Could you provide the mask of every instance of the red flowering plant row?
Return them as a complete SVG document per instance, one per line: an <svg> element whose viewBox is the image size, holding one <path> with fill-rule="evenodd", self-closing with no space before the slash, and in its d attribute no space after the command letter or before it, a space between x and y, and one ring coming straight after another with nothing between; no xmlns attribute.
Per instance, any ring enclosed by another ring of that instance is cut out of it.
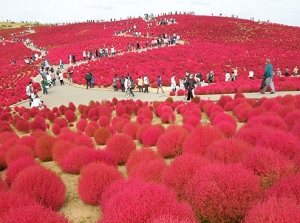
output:
<svg viewBox="0 0 300 223"><path fill-rule="evenodd" d="M15 195L0 194L6 202L11 202L9 196L16 196L21 200L28 196L28 205L37 204L56 212L64 202L65 189L58 177L50 171L40 167L35 158L43 162L55 161L64 173L80 174L78 188L79 197L88 205L99 205L103 213L103 218L98 222L113 222L122 219L131 222L134 217L141 222L164 218L176 219L180 222L199 222L204 221L219 222L230 221L241 222L245 221L256 222L252 219L273 215L279 219L288 215L297 216L299 203L298 197L300 157L298 146L300 142L299 127L296 117L300 116L300 97L289 95L272 99L263 98L259 100L247 99L240 92L233 97L223 96L216 102L201 99L197 97L190 103L175 102L169 98L164 102L147 102L126 100L101 102L92 102L88 105L73 106L74 104L41 110L19 107L1 109L0 168L6 170L4 179L0 183L0 190L5 191L10 188ZM294 208L280 212L276 211L287 199ZM51 189L44 190L45 181L51 179ZM17 212L18 203L11 203L11 212ZM164 213L157 209L157 203L164 203ZM124 165L126 178L116 167ZM35 194L25 188L36 188ZM22 136L16 135L15 130L22 132ZM154 192L163 195L153 198ZM260 212L259 216L253 214L259 208ZM273 207L269 201L275 199ZM131 193L134 186L135 190L136 195ZM153 191L149 196L146 192Z"/></svg>

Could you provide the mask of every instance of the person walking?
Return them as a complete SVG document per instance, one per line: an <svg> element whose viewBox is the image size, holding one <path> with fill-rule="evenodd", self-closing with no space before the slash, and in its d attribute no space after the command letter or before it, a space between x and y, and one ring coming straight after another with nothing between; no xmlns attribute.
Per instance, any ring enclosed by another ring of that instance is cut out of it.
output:
<svg viewBox="0 0 300 223"><path fill-rule="evenodd" d="M149 93L148 88L149 84L149 80L147 76L147 73L144 77L144 84L145 88L144 93Z"/></svg>
<svg viewBox="0 0 300 223"><path fill-rule="evenodd" d="M139 92L143 92L143 79L141 76L137 79Z"/></svg>
<svg viewBox="0 0 300 223"><path fill-rule="evenodd" d="M162 80L161 76L158 76L157 81L157 95L159 91L160 88L163 94L164 92L162 86Z"/></svg>
<svg viewBox="0 0 300 223"><path fill-rule="evenodd" d="M187 100L189 100L193 99L194 96L193 91L194 87L195 89L195 79L194 81L193 76L194 75L190 74L189 75L187 78L185 85L185 87L188 93L187 94Z"/></svg>
<svg viewBox="0 0 300 223"><path fill-rule="evenodd" d="M118 91L118 84L117 86L119 79L117 76L118 75L115 75L112 82L112 85L114 89L114 91Z"/></svg>
<svg viewBox="0 0 300 223"><path fill-rule="evenodd" d="M29 106L31 107L32 102L34 98L34 92L31 80L26 87L26 93L29 99Z"/></svg>
<svg viewBox="0 0 300 223"><path fill-rule="evenodd" d="M86 84L86 89L88 89L88 87L91 87L91 82L92 76L90 71L88 69L88 71L85 76Z"/></svg>
<svg viewBox="0 0 300 223"><path fill-rule="evenodd" d="M45 77L43 77L41 83L42 88L44 96L45 95L49 94L48 93L47 86L48 88L48 82Z"/></svg>
<svg viewBox="0 0 300 223"><path fill-rule="evenodd" d="M275 93L275 89L274 84L272 79L274 75L273 66L270 61L270 59L266 59L266 64L263 77L263 85L261 87L261 93L264 94L268 86L270 86L271 90L271 94L273 94Z"/></svg>
<svg viewBox="0 0 300 223"><path fill-rule="evenodd" d="M129 76L130 88L129 88L131 96L134 97L135 97L134 92L133 94L133 90L135 87L135 83L131 76Z"/></svg>
<svg viewBox="0 0 300 223"><path fill-rule="evenodd" d="M64 79L63 74L61 71L59 74L59 80L61 85L64 85Z"/></svg>
<svg viewBox="0 0 300 223"><path fill-rule="evenodd" d="M176 83L175 76L174 74L171 78L171 87L172 91L176 92Z"/></svg>

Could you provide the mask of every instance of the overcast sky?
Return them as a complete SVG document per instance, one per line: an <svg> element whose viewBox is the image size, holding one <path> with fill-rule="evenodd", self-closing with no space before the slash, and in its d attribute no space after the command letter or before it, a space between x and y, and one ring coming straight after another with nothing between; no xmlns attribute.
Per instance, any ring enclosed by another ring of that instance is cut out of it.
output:
<svg viewBox="0 0 300 223"><path fill-rule="evenodd" d="M267 20L278 23L300 27L300 4L299 0L145 0L141 1L133 0L1 0L0 7L0 21L12 20L16 22L25 21L37 21L43 23L72 22L79 21L85 21L89 19L109 20L111 18L124 19L130 16L142 16L146 13L154 13L155 15L162 12L188 11L193 11L198 15L209 15L212 13L217 16L221 13L225 16L238 15L238 17L248 19L252 17L256 20L266 21Z"/></svg>

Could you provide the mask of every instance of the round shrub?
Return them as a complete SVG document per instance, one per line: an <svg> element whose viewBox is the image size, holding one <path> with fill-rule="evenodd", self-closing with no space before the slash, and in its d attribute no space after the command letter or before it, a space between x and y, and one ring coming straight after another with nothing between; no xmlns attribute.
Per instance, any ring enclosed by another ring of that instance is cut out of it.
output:
<svg viewBox="0 0 300 223"><path fill-rule="evenodd" d="M88 147L80 146L75 146L75 147L68 151L67 151L65 155L61 157L60 162L60 166L63 171L67 173L75 174L79 174L79 173L81 169L85 164L85 157L92 153L93 150L94 152L94 149Z"/></svg>
<svg viewBox="0 0 300 223"><path fill-rule="evenodd" d="M267 197L288 198L294 199L296 200L298 205L300 205L300 174L298 173L297 175L293 175L284 177L282 178L278 181L271 187L267 190L266 195Z"/></svg>
<svg viewBox="0 0 300 223"><path fill-rule="evenodd" d="M257 117L250 118L247 123L247 127L256 126L258 122L261 125L285 131L289 130L287 125L281 117L277 114L273 112L266 112Z"/></svg>
<svg viewBox="0 0 300 223"><path fill-rule="evenodd" d="M265 147L265 148L269 148L277 152L279 152L289 158L294 158L295 154L299 153L299 147L300 141L297 136L291 133L277 129L270 129L269 131L264 134L261 135L256 144L256 146Z"/></svg>
<svg viewBox="0 0 300 223"><path fill-rule="evenodd" d="M291 199L285 198L278 199L273 197L274 198L269 198L268 200L261 202L252 207L252 208L247 214L244 221L246 223L261 223L261 222L265 223L284 222L288 223L289 222L298 222L300 218L300 210L299 206L296 202L296 201Z"/></svg>
<svg viewBox="0 0 300 223"><path fill-rule="evenodd" d="M262 186L267 187L271 186L275 182L282 177L292 174L297 170L296 165L290 160L281 154L270 149L266 148L257 148L246 156L243 161L243 165L249 169L251 169L254 173L260 177L261 182Z"/></svg>
<svg viewBox="0 0 300 223"><path fill-rule="evenodd" d="M5 182L3 181L1 177L0 178L0 192L5 191L7 190L7 186Z"/></svg>
<svg viewBox="0 0 300 223"><path fill-rule="evenodd" d="M155 146L160 135L163 134L164 130L164 127L160 125L150 125L144 132L142 136L142 142L144 146Z"/></svg>
<svg viewBox="0 0 300 223"><path fill-rule="evenodd" d="M196 221L192 220L181 219L177 217L175 217L171 215L163 215L159 217L158 217L147 222L148 223L196 223Z"/></svg>
<svg viewBox="0 0 300 223"><path fill-rule="evenodd" d="M218 127L225 137L229 138L230 137L234 136L234 135L236 132L236 128L237 128L236 124L233 123L228 121L221 121L217 123L216 122L215 126Z"/></svg>
<svg viewBox="0 0 300 223"><path fill-rule="evenodd" d="M176 118L175 114L173 112L169 113L171 112L162 112L162 114L160 116L162 123L166 124L170 124L175 122Z"/></svg>
<svg viewBox="0 0 300 223"><path fill-rule="evenodd" d="M25 223L33 223L37 222L50 223L69 223L69 220L65 217L61 215L57 214L57 213L50 209L48 209L40 205L36 204L37 205L32 205L23 207L19 207L10 209L3 217L3 222L10 223L16 223L20 222Z"/></svg>
<svg viewBox="0 0 300 223"><path fill-rule="evenodd" d="M130 136L134 139L136 139L136 134L140 126L141 125L137 122L129 122L125 124L122 130L122 133Z"/></svg>
<svg viewBox="0 0 300 223"><path fill-rule="evenodd" d="M176 156L181 154L182 152L182 146L185 139L188 134L188 132L185 128L178 126L174 127L170 127L158 138L157 145L157 149L159 153L163 156L167 158Z"/></svg>
<svg viewBox="0 0 300 223"><path fill-rule="evenodd" d="M110 130L108 128L104 127L100 127L96 129L94 133L94 139L98 146L99 145L105 145L107 141L107 139L108 141L110 137L111 139L112 134Z"/></svg>
<svg viewBox="0 0 300 223"><path fill-rule="evenodd" d="M117 158L115 155L112 151L97 149L98 150L95 149L91 150L86 150L86 152L82 158L83 165L85 166L91 163L96 162L102 162L109 165L116 166L117 168L118 162ZM71 156L73 153L70 154L70 158L71 160ZM77 153L73 154L76 155L76 154Z"/></svg>
<svg viewBox="0 0 300 223"><path fill-rule="evenodd" d="M270 127L265 126L258 124L255 126L248 127L247 124L245 124L238 130L234 137L242 140L254 146L255 146L257 142L263 134L265 134L270 131Z"/></svg>
<svg viewBox="0 0 300 223"><path fill-rule="evenodd" d="M36 205L37 203L37 201L33 198L10 191L8 192L0 191L0 201L1 199L0 206L0 219L2 220L3 215L4 215L9 212L11 208L25 207L31 205Z"/></svg>
<svg viewBox="0 0 300 223"><path fill-rule="evenodd" d="M56 174L50 170L40 166L35 165L27 168L19 173L16 178L11 187L12 191L16 192L20 194L26 195L35 199L42 205L55 211L59 210L63 204L65 199L66 193L66 189L64 184L60 177Z"/></svg>
<svg viewBox="0 0 300 223"><path fill-rule="evenodd" d="M140 150L136 150L130 153L126 165L127 172L129 173L137 166L141 163L147 163L154 160L161 158L161 156L151 149L149 148L143 148Z"/></svg>
<svg viewBox="0 0 300 223"><path fill-rule="evenodd" d="M135 143L131 137L127 135L123 134L115 134L108 140L106 146L108 151L114 153L117 158L119 166L120 165L125 164L131 152L135 151L136 150L136 146Z"/></svg>
<svg viewBox="0 0 300 223"><path fill-rule="evenodd" d="M110 223L117 222L130 223L134 222L139 223L144 223L152 220L163 215L171 215L180 220L188 220L193 222L194 218L193 213L191 209L187 204L178 202L175 194L166 187L160 185L149 183L145 183L143 184L131 185L119 192L113 197L109 200L105 209L101 223Z"/></svg>
<svg viewBox="0 0 300 223"><path fill-rule="evenodd" d="M256 203L260 196L261 191L258 178L250 171L236 165L225 165L209 165L200 169L188 183L185 190L187 199L192 206L197 218L199 221L216 222L240 222L244 217L248 210Z"/></svg>
<svg viewBox="0 0 300 223"><path fill-rule="evenodd" d="M86 125L87 127L88 121L86 119L83 119L79 120L76 124L76 128L81 131L84 132Z"/></svg>
<svg viewBox="0 0 300 223"><path fill-rule="evenodd" d="M85 134L90 137L94 137L93 136L97 128L99 128L98 122L97 124L95 121L90 121L92 122L89 122L86 126L84 130Z"/></svg>
<svg viewBox="0 0 300 223"><path fill-rule="evenodd" d="M239 163L245 156L251 152L254 148L253 146L241 140L233 138L228 138L230 139L222 139L212 143L211 145L207 147L206 157L213 162L218 161L216 162L221 162L225 164L234 163Z"/></svg>
<svg viewBox="0 0 300 223"><path fill-rule="evenodd" d="M101 115L99 118L99 126L102 127L106 127L110 125L110 118L104 115Z"/></svg>
<svg viewBox="0 0 300 223"><path fill-rule="evenodd" d="M61 139L57 139L54 143L52 151L52 155L53 161L54 161L59 165L61 165L61 161L67 154L70 150L72 150L75 145L75 144L69 141Z"/></svg>
<svg viewBox="0 0 300 223"><path fill-rule="evenodd" d="M30 127L30 128L32 131L41 130L45 132L47 128L47 125L45 121L45 118L42 117L38 115L36 115L33 121L29 123Z"/></svg>
<svg viewBox="0 0 300 223"><path fill-rule="evenodd" d="M204 166L208 164L208 161L203 158L202 157L191 154L182 154L182 155L175 158L170 165L166 170L163 177L163 183L174 190L176 193L179 199L182 199L184 195L184 189L188 181L193 177L196 172Z"/></svg>
<svg viewBox="0 0 300 223"><path fill-rule="evenodd" d="M58 124L54 123L51 128L52 131L54 135L59 135L61 131L61 128Z"/></svg>
<svg viewBox="0 0 300 223"><path fill-rule="evenodd" d="M209 125L205 126L199 126L186 137L183 143L183 152L186 153L194 153L200 155L201 155L205 154L206 150L209 145L215 141L216 141L221 139L225 137L217 127L210 126Z"/></svg>
<svg viewBox="0 0 300 223"><path fill-rule="evenodd" d="M0 147L0 170L4 170L7 166L6 159L5 159L7 151L8 151L10 147L8 146L3 146L5 145L1 146Z"/></svg>
<svg viewBox="0 0 300 223"><path fill-rule="evenodd" d="M141 144L142 142L142 137L144 133L151 125L151 123L142 123L144 124L140 125L136 133L136 138Z"/></svg>
<svg viewBox="0 0 300 223"><path fill-rule="evenodd" d="M47 134L43 133L37 140L34 149L35 154L40 160L45 161L51 161L52 159L52 151L55 140L55 138Z"/></svg>
<svg viewBox="0 0 300 223"><path fill-rule="evenodd" d="M30 126L28 120L20 119L18 119L15 126L16 126L16 129L21 132L28 133L30 132Z"/></svg>
<svg viewBox="0 0 300 223"><path fill-rule="evenodd" d="M32 166L33 165L38 165L34 158L30 157L21 157L10 164L6 170L5 175L6 173L6 177L5 178L8 185L11 185L17 176L20 172L28 167Z"/></svg>
<svg viewBox="0 0 300 223"><path fill-rule="evenodd" d="M35 157L33 149L27 146L19 145L18 145L11 147L6 153L5 158L7 165L8 165L14 161L20 158L24 157L28 157L33 158Z"/></svg>
<svg viewBox="0 0 300 223"><path fill-rule="evenodd" d="M81 171L79 180L78 185L78 192L81 199L86 203L92 205L96 205L99 203L103 190L113 182L122 179L123 175L114 167L107 165L103 163L91 163L83 168Z"/></svg>
<svg viewBox="0 0 300 223"><path fill-rule="evenodd" d="M137 112L137 117L142 116L151 121L152 121L153 117L153 113L150 109L149 107L144 107L140 108Z"/></svg>
<svg viewBox="0 0 300 223"><path fill-rule="evenodd" d="M75 122L77 119L77 117L74 111L70 109L67 109L65 112L65 116L68 122L70 123L71 122Z"/></svg>
<svg viewBox="0 0 300 223"><path fill-rule="evenodd" d="M34 147L36 143L36 138L33 136L27 135L29 136L24 136L18 140L18 144L25 146L27 146L33 149L34 149Z"/></svg>
<svg viewBox="0 0 300 223"><path fill-rule="evenodd" d="M146 162L141 163L134 168L129 174L129 178L137 178L142 180L146 182L153 182L160 183L162 180L163 175L168 166L167 165L164 159L160 158L161 159L157 158L157 159L150 161L146 163Z"/></svg>

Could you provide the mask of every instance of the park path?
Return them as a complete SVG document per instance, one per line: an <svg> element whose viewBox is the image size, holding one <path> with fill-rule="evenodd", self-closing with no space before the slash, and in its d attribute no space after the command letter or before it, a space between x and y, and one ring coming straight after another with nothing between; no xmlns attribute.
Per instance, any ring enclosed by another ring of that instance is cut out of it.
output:
<svg viewBox="0 0 300 223"><path fill-rule="evenodd" d="M50 108L57 107L61 105L67 105L71 102L77 106L81 104L87 105L91 100L96 101L109 100L110 102L113 98L117 98L119 100L129 100L126 97L126 93L120 91L114 92L112 87L106 88L92 88L86 89L86 87L81 85L70 83L65 79L65 85L60 85L59 80L56 81L56 85L48 89L48 94L44 95L40 92L38 93L41 100ZM134 100L151 101L164 101L168 98L171 91L171 87L164 87L164 93L157 94L155 89L149 87L149 93L142 93L135 89L134 91L135 97L130 99ZM250 98L258 99L264 97L269 98L273 98L279 96L283 96L287 94L294 95L299 94L299 91L290 91L288 92L276 92L275 94L271 94L267 93L263 95L258 92L254 93L244 93L245 97ZM201 99L217 101L223 94L216 94L214 95L200 95ZM78 61L76 65L64 64L64 72L71 66L77 66L86 62L82 61ZM27 99L14 105L28 107L29 103ZM33 50L41 52L41 56L39 57L45 56L45 52L40 50L33 46L26 46L26 43L25 46ZM184 100L184 96L173 96L174 101L180 101ZM41 78L40 75L34 78L34 82L40 82ZM225 94L233 97L234 97L234 94ZM57 70L58 66L53 66L54 69Z"/></svg>

